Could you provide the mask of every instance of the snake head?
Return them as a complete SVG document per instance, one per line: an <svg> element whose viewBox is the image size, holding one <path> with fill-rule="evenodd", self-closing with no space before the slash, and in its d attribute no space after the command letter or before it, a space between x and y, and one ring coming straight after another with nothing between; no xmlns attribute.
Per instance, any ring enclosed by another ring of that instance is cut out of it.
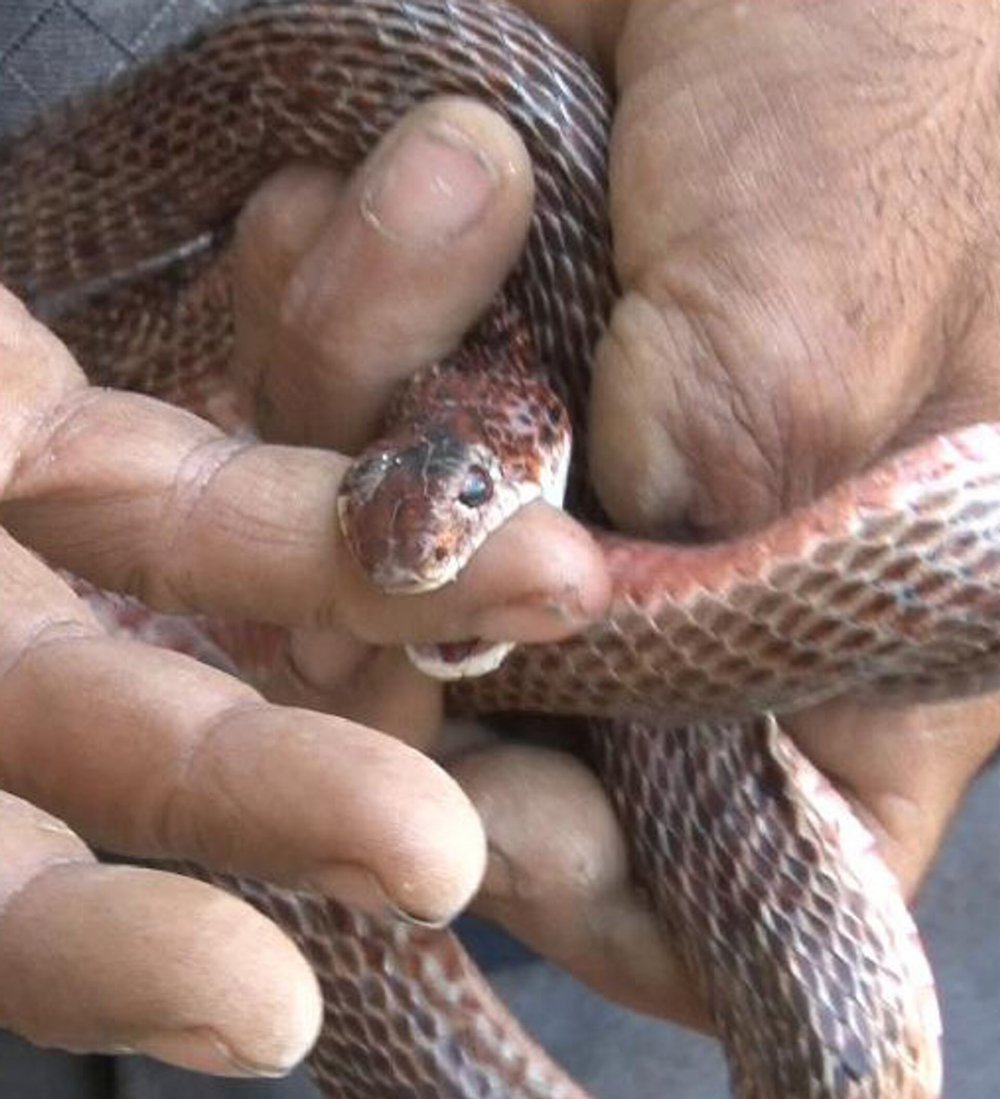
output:
<svg viewBox="0 0 1000 1099"><path fill-rule="evenodd" d="M342 482L337 504L341 528L351 552L375 586L388 593L427 593L455 580L485 540L528 502L541 498L557 507L562 505L570 457L571 429L565 408L540 375L524 328L502 316L500 326L487 327L452 359L421 370L401 391L387 418L388 434L356 460ZM414 664L428 675L444 680L484 674L496 668L513 646L508 643L472 638L458 643L413 645L406 648Z"/></svg>
<svg viewBox="0 0 1000 1099"><path fill-rule="evenodd" d="M433 590L455 579L466 559L482 542L489 530L500 522L510 507L498 459L481 445L464 445L446 433L436 431L421 437L389 440L360 455L344 479L338 501L340 524L356 560L376 586L387 593L416 593Z"/></svg>
<svg viewBox="0 0 1000 1099"><path fill-rule="evenodd" d="M527 503L539 498L561 507L569 459L571 430L564 406L530 365L527 347L518 339L506 339L497 351L483 340L451 361L425 368L407 384L390 413L388 434L357 458L342 483L337 505L341 527L352 553L373 583L387 593L425 593L455 580L485 540Z"/></svg>
<svg viewBox="0 0 1000 1099"><path fill-rule="evenodd" d="M355 559L377 587L388 593L406 594L432 591L454 581L482 543L525 504L546 494L545 471L526 472L520 463L511 463L482 437L470 436L467 414L459 410L448 426L436 425L386 439L361 455L345 476L338 499L340 525ZM565 459L560 470L553 470L553 477L564 477Z"/></svg>

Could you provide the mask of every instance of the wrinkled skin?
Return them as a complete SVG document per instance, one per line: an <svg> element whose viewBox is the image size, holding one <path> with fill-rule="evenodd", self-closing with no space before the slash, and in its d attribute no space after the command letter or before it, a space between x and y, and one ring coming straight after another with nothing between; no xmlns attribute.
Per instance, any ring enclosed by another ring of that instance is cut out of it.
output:
<svg viewBox="0 0 1000 1099"><path fill-rule="evenodd" d="M104 846L141 854L195 855L216 866L317 885L336 894L444 920L475 890L484 855L479 824L456 785L404 745L342 719L350 718L449 756L455 746L437 739L440 696L391 645L397 641L558 636L599 613L607 591L587 536L536 504L489 542L457 586L431 596L385 601L366 589L325 522L345 460L313 450L227 449L207 428L154 403L91 393L57 344L4 298L0 315L3 504L1 672L0 799L0 1022L40 1041L86 1049L129 1045L213 1072L280 1072L306 1048L316 1027L315 990L300 960L259 916L205 887L146 871L102 869L51 813ZM742 4L695 0L533 0L528 6L605 67L621 97L613 140L613 214L623 295L600 355L592 407L593 474L609 512L628 530L715 538L756 526L922 433L1000 416L994 242L998 4L811 0ZM531 187L520 146L491 114L451 102L426 108L397 131L353 181L293 168L267 184L244 214L239 241L240 378L255 399L268 440L354 453L371 440L394 381L452 347L490 298L522 240ZM696 1024L704 1018L670 952L630 889L621 838L597 785L577 762L557 751L476 743L452 768L484 822L490 855L478 906L612 997ZM964 704L889 710L842 703L797 719L799 741L855 801L909 892L916 888L967 785L997 743L1000 715L994 698ZM13 538L102 581L136 587L160 606L236 611L301 626L264 702L246 688L184 661L105 640L65 591ZM173 957L200 957L198 982L176 980ZM214 507L214 493L236 494L239 509ZM121 946L109 967L103 947L110 933ZM292 554L274 530L298 531ZM134 988L159 990L137 1004Z"/></svg>
<svg viewBox="0 0 1000 1099"><path fill-rule="evenodd" d="M27 546L94 582L139 593L158 608L219 610L296 626L304 635L337 626L374 642L561 636L600 610L605 586L598 559L569 521L555 513L539 516L557 548L541 561L527 553L528 524L514 522L482 553L476 568L444 593L404 600L384 598L367 585L338 535L333 504L349 460L334 452L229 441L208 423L145 397L91 388L65 349L7 293L0 289L0 517L0 711L0 1024L42 1044L89 1050L135 1049L207 1072L268 1075L284 1072L308 1050L319 1023L319 991L311 971L288 940L252 909L205 885L148 869L98 866L81 836L107 850L145 857L190 857L206 865L308 886L374 910L443 923L467 903L484 873L484 831L468 799L441 768L406 744L338 715L358 707L323 707L289 653L262 694L212 668L171 653L105 635L99 621ZM471 211L452 199L443 212L422 211L417 230L432 233L423 250L401 230L413 207L393 193L392 176L406 169L405 131L392 135L354 185L324 178L314 191L339 240L360 232L352 259L385 280L385 295L396 300L390 342L372 309L360 342L342 344L353 365L377 377L400 345L423 360L449 324L464 330L492 295L518 248L531 189L521 145L474 104L454 104L451 124L433 108L408 124L419 134L446 128L437 154L447 168L467 157L483 182ZM387 650L356 662L350 680L369 705L370 724L416 736L437 725L440 702L400 654ZM454 293L439 295L430 268L446 262L469 275ZM248 248L241 309L251 307L255 254ZM406 278L419 268L426 293L403 293ZM271 252L267 274L280 273L280 253ZM272 300L266 323L281 327Z"/></svg>
<svg viewBox="0 0 1000 1099"><path fill-rule="evenodd" d="M567 35L596 45L620 89L612 152L612 211L623 294L601 353L592 407L593 473L605 504L622 527L636 532L716 538L757 527L880 457L933 431L995 416L1000 406L996 269L998 4L959 2L930 10L918 0L878 5L851 2L739 4L698 0L636 0L632 4L543 5ZM998 743L1000 713L994 699L960 705L875 711L847 702L802 716L794 725L800 742L849 794L879 833L885 854L912 894L924 874L966 786ZM652 954L640 935L636 951L616 951L598 982L608 991L670 1015L690 1007L683 989L648 993L641 962ZM627 936L614 890L592 889L590 946ZM544 919L525 916L539 945L555 943Z"/></svg>
<svg viewBox="0 0 1000 1099"><path fill-rule="evenodd" d="M736 4L655 0L581 5L535 0L524 5L593 57L617 83L620 100L612 148L612 205L622 296L600 355L592 407L593 473L605 504L623 528L641 533L715 539L756 527L884 455L930 432L994 416L1000 411L1000 381L987 356L995 345L996 299L992 285L995 89L1000 63L993 50L1000 11L996 4L953 4L928 19L920 0L872 7L861 3ZM565 756L507 745L461 758L456 769L485 819L493 857L477 906L611 996L661 1014L702 1023L700 1007L629 886L620 837L590 776ZM1000 711L991 697L961 704L889 709L840 703L795 719L799 740L856 804L912 896L967 785L998 744ZM541 825L557 811L567 823L556 842ZM344 439L332 425L326 439Z"/></svg>

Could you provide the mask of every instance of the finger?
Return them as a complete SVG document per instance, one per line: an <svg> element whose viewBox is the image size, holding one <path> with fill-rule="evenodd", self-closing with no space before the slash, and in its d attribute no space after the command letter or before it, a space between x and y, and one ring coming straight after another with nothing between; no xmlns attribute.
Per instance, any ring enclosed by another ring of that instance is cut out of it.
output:
<svg viewBox="0 0 1000 1099"><path fill-rule="evenodd" d="M210 667L174 653L104 636L83 604L35 558L2 535L0 542L0 707L5 719L0 742L0 784L65 820L95 844L124 854L192 859L211 868L309 887L381 912L389 910L434 923L453 917L476 888L483 867L483 838L477 816L455 783L431 761L394 739L334 717L269 706L249 687Z"/></svg>
<svg viewBox="0 0 1000 1099"><path fill-rule="evenodd" d="M443 716L443 684L419 672L402 648L371 646L341 630L295 631L288 641L286 659L273 663L266 677L256 685L269 700L333 714L378 729L424 752L431 752L438 738Z"/></svg>
<svg viewBox="0 0 1000 1099"><path fill-rule="evenodd" d="M448 591L412 599L383 598L370 586L346 548L335 517L335 497L347 460L322 451L263 446L232 439L187 413L138 395L88 388L64 348L7 293L0 295L0 382L6 395L0 435L0 474L4 499L1 515L7 528L51 560L104 587L134 593L151 606L165 610L217 612L300 626L344 622L371 640L450 640L479 636L492 639L537 640L562 636L600 611L607 597L603 562L590 540L570 522L554 513L522 530L524 518L511 523L477 560L477 567ZM553 555L517 553L520 544L540 531L556 545Z"/></svg>
<svg viewBox="0 0 1000 1099"><path fill-rule="evenodd" d="M1000 742L1000 699L993 695L968 700L920 706L874 706L854 701L839 701L781 720L810 758L845 794L874 833L883 856L897 876L907 896L914 897L969 786Z"/></svg>
<svg viewBox="0 0 1000 1099"><path fill-rule="evenodd" d="M640 1010L708 1031L710 1023L692 982L643 898L633 889L623 835L604 791L591 771L564 753L529 747L503 745L461 757L452 769L478 809L488 834L487 874L473 907L608 997ZM914 896L969 785L1000 744L1000 704L994 697L960 703L877 710L855 703L835 703L783 721L812 758L847 797L874 835L882 854L909 897Z"/></svg>
<svg viewBox="0 0 1000 1099"><path fill-rule="evenodd" d="M498 114L471 100L439 99L418 107L389 133L345 188L317 169L296 168L279 174L263 187L242 214L237 243L237 365L244 386L255 395L260 425L269 437L354 452L371 439L390 393L404 377L452 350L490 302L521 251L528 226L533 195L530 161L519 136Z"/></svg>
<svg viewBox="0 0 1000 1099"><path fill-rule="evenodd" d="M623 835L604 791L591 771L567 754L541 748L505 745L462 756L452 770L480 812L488 835L489 858L483 886L473 905L475 911L503 925L508 931L600 992L630 1007L706 1030L710 1024L690 978L672 950L649 907L633 887Z"/></svg>
<svg viewBox="0 0 1000 1099"><path fill-rule="evenodd" d="M41 1045L91 1052L139 1052L199 1071L224 1075L282 1075L304 1056L318 1033L322 1005L313 973L288 939L252 908L206 885L179 876L135 868L101 866L66 825L16 798L0 793L0 1013L0 1024Z"/></svg>

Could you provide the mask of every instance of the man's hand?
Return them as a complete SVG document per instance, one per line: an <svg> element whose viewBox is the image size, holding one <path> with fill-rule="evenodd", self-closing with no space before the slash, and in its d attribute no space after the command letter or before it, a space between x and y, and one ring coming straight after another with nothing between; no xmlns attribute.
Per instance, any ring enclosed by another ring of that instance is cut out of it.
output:
<svg viewBox="0 0 1000 1099"><path fill-rule="evenodd" d="M893 4L531 0L531 6L616 73L622 102L614 133L612 198L623 295L601 353L593 403L594 475L609 509L627 529L720 537L756 526L926 431L1000 415L997 385L986 356L997 317L991 277L992 117L983 95L995 79L995 4L951 4L929 23L920 0ZM364 643L480 634L527 640L555 635L599 612L607 591L585 536L537 506L492 539L454 590L410 601L371 594L339 549L330 506L344 459L310 450L235 449L189 418L122 396L66 398L81 381L64 362L54 384L15 368L25 396L9 400L12 478L26 474L8 528L52 558L110 585L128 585L164 607L228 610L300 626L270 696L357 719L432 744L440 696L395 650ZM52 644L0 652L13 717L0 736L1 783L117 850L197 856L214 865L323 886L329 864L365 866L393 905L428 918L447 918L474 888L483 848L470 808L431 764L355 725L262 705L247 689L178 658L115 645L112 659L63 588L14 545L2 638L43 638L49 621L73 625ZM348 183L307 168L284 173L264 188L243 219L241 375L257 395L269 439L354 451L368 435L392 380L453 344L491 294L522 239L530 188L519 146L499 120L473 107L436 104L386 162ZM74 1045L142 1044L144 1018L128 994L156 974L163 995L152 1014L176 1033L219 1036L232 1061L284 1066L307 1044L316 1004L308 977L265 923L213 891L158 877L166 919L151 953L126 949L150 933L146 912L118 907L116 965L109 965L104 929L82 920L77 952L50 957L44 942L65 940L42 894L0 878L0 964L16 953L30 963L0 1000L0 1018L42 1039ZM555 752L509 747L463 756L456 770L487 826L490 854L481 908L612 996L696 1023L704 1016L653 921L632 892L623 842L599 785L576 761ZM795 732L872 822L907 890L914 890L967 783L997 740L996 704L981 702L880 712L842 705L803 717ZM23 850L27 882L75 884L46 854L51 820L16 802L40 837ZM21 317L0 365L63 354ZM117 871L95 867L71 837L98 912ZM204 957L197 987L170 973L170 957ZM303 1007L271 1047L278 997ZM230 981L256 1014L234 1019ZM52 973L67 991L63 1012L51 1008ZM206 1056L173 1046L171 1059L210 1066ZM79 1012L81 990L96 987L99 1011ZM455 197L479 190L486 202L473 212ZM393 207L392 195L416 194L421 209ZM202 912L228 915L213 940ZM490 182L474 183L480 155Z"/></svg>
<svg viewBox="0 0 1000 1099"><path fill-rule="evenodd" d="M601 610L606 593L603 571L588 538L555 513L510 524L456 586L427 598L387 599L369 588L339 539L334 502L347 459L334 452L234 442L192 415L132 394L92 389L67 352L8 292L0 292L0 714L0 1024L40 1043L81 1050L134 1049L207 1072L272 1074L285 1071L306 1052L320 1023L317 982L290 943L251 908L207 886L166 873L97 864L83 841L132 856L194 859L212 868L305 887L379 911L444 923L468 901L482 874L485 852L479 819L453 779L413 747L345 719L271 704L248 686L184 657L109 636L49 565L66 567L98 584L136 593L157 609L229 613L302 629L287 660L269 687L291 705L314 703L310 673L317 661L353 662L350 680L371 722L417 740L437 719L440 693L395 653L339 643L334 627L372 642L481 636L525 640L562 635ZM392 135L352 182L298 171L286 178L296 197L284 224L267 188L248 212L243 235L241 364L247 378L283 417L287 440L351 445L365 434L390 384L458 339L503 278L524 233L532 192L523 149L508 131L469 105L421 112ZM307 399L265 368L272 354L305 366L310 338L335 358L334 378L299 373ZM289 323L294 338L282 346L256 322L255 286ZM524 538L537 523L565 553L530 554ZM314 410L325 403L342 416L339 434ZM288 273L280 299L267 296ZM274 233L256 238L262 220Z"/></svg>
<svg viewBox="0 0 1000 1099"><path fill-rule="evenodd" d="M1000 418L1000 376L991 364L998 318L995 279L995 112L997 4L952 4L929 21L920 0L881 5L801 1L761 4L699 0L522 0L613 77L620 95L612 146L612 202L617 263L624 291L599 354L592 409L593 477L618 524L637 533L722 538L754 529L919 437L981 419ZM704 1026L704 1012L653 919L633 892L623 840L599 784L570 756L506 745L462 757L454 768L485 819L490 866L477 907L611 996L645 1009ZM788 727L872 826L906 891L913 895L967 786L998 742L1000 709L993 698L937 706L880 708L845 702L797 717ZM311 668L335 682L342 650L328 640L325 664L313 640Z"/></svg>
<svg viewBox="0 0 1000 1099"><path fill-rule="evenodd" d="M997 77L997 4L952 4L929 23L921 0L882 6L830 2L735 3L716 0L594 0L587 4L524 0L615 78L620 96L612 144L612 199L616 252L623 293L599 353L592 408L593 477L619 525L637 533L721 538L752 530L920 436L1000 414L1000 378L990 361L998 319L993 265L994 117L989 98ZM508 745L464 755L453 766L487 825L490 858L477 907L605 993L646 1010L706 1026L705 1014L661 932L633 889L623 840L601 787L581 764L559 752ZM362 256L374 286L406 266L365 216L347 234L316 231L330 215L319 175L280 176L248 213L252 302L284 302L280 320L262 306L256 313L266 355L248 353L251 377L262 378L277 437L353 449L370 433L369 408L381 408L386 375L360 355L344 373L340 334L356 340L349 275ZM967 786L998 741L1000 706L986 698L939 706L880 708L845 702L800 716L787 726L869 822L909 895L916 889ZM310 702L377 722L396 684L407 681L396 651L376 653L340 634L297 638L297 668L313 690ZM582 547L552 530L531 530L547 514L538 508L522 517L527 558L557 552L569 562ZM430 358L456 339L461 325L445 325L439 340L432 320L414 359ZM507 229L497 222L496 253L506 257L524 225L508 207ZM335 399L324 407L293 396L300 377ZM417 275L404 299L426 309ZM477 141L500 126L483 117ZM434 744L430 720L419 743Z"/></svg>
<svg viewBox="0 0 1000 1099"><path fill-rule="evenodd" d="M599 354L592 409L593 476L611 513L626 530L721 539L761 525L928 432L1000 416L1000 383L989 359L997 318L993 280L994 137L989 95L997 76L995 4L953 4L929 25L923 3L725 3L714 0L524 0L527 6L614 76L620 100L612 144L612 208L622 296ZM367 208L363 182L344 211L320 173L296 169L267 186L244 218L245 299L253 304L241 369L261 394L273 437L351 451L368 438L397 360L405 370L454 344L469 313L439 327L429 300L456 267L434 245L412 251ZM463 755L453 766L487 825L490 858L477 907L605 993L646 1010L705 1026L704 1008L632 884L623 840L601 787L583 765L559 752L508 745ZM942 706L892 709L841 703L799 717L788 727L867 819L908 893L914 893L969 782L998 742L1000 707L988 698ZM342 633L323 631L295 638L295 667L310 705L351 714L432 747L435 710L396 650L373 650ZM525 560L559 554L560 565L587 560L585 547L539 507L520 517ZM476 145L508 140L499 121L451 104L436 108ZM357 323L356 270L385 291L382 340ZM426 148L411 163L433 166L442 207L470 188L469 178ZM507 261L524 233L519 201L512 200L492 224L494 254ZM419 326L412 357L399 358L394 301ZM489 298L487 278L465 297L470 311ZM596 604L600 585L593 573L576 587ZM393 697L405 700L406 724L387 711Z"/></svg>
<svg viewBox="0 0 1000 1099"><path fill-rule="evenodd" d="M596 0L586 5L524 0L613 73L619 97L612 145L612 204L616 258L623 291L599 354L591 417L593 476L608 510L623 528L640 533L718 539L757 528L886 455L930 433L1000 416L997 238L1000 7L995 3L956 3L930 10L919 0L880 4L802 0ZM698 1008L651 923L631 896L624 850L596 784L566 761L508 748L492 768L480 759L469 788L485 819L494 857L482 904L519 933L614 996L653 1011L697 1021ZM799 742L850 798L872 828L909 895L915 891L969 782L999 742L1000 704L987 697L962 704L889 709L843 702L786 723ZM538 820L552 819L557 801L566 807L557 840ZM543 818L513 792L518 775Z"/></svg>

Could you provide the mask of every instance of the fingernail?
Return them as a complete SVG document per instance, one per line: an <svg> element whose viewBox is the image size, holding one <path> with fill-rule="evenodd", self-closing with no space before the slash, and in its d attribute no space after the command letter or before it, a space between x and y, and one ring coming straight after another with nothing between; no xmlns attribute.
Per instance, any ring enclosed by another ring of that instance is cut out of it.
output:
<svg viewBox="0 0 1000 1099"><path fill-rule="evenodd" d="M305 884L316 892L333 897L345 904L355 907L377 918L388 918L414 926L432 928L444 927L449 921L447 917L443 919L432 918L407 911L389 896L376 875L368 869L348 864L337 864L312 874Z"/></svg>
<svg viewBox="0 0 1000 1099"><path fill-rule="evenodd" d="M174 1032L166 1032L145 1037L134 1043L134 1051L196 1072L210 1075L251 1077L281 1077L287 1075L295 1065L271 1065L252 1063L238 1056L215 1032L208 1028L198 1028Z"/></svg>
<svg viewBox="0 0 1000 1099"><path fill-rule="evenodd" d="M451 921L451 917L437 918L420 916L405 910L390 902L388 909L388 915L396 921L412 927L433 930L443 930Z"/></svg>
<svg viewBox="0 0 1000 1099"><path fill-rule="evenodd" d="M481 218L497 185L498 176L492 164L463 132L441 123L404 132L377 159L361 200L362 215L377 231L392 239L417 246L443 244L462 235Z"/></svg>

